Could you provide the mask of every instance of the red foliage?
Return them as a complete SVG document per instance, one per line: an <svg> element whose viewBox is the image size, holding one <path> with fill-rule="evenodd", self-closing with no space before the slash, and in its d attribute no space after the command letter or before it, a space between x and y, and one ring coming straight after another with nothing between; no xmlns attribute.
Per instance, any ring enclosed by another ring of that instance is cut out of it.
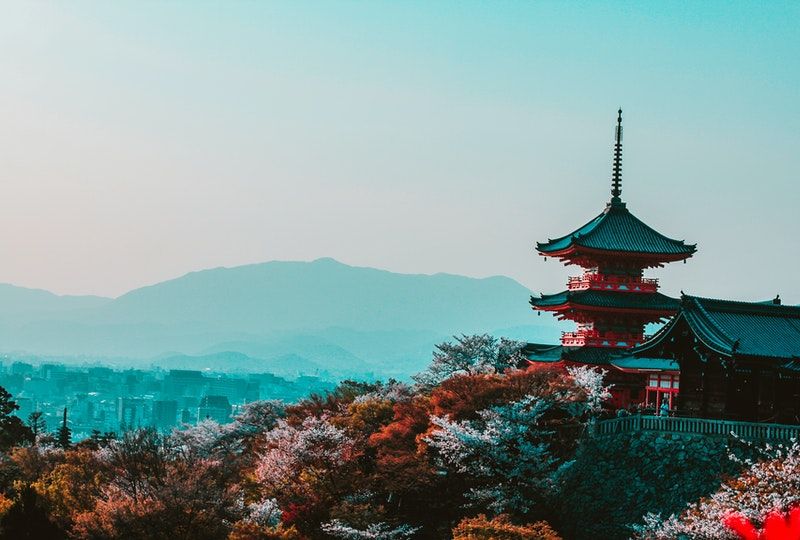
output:
<svg viewBox="0 0 800 540"><path fill-rule="evenodd" d="M503 375L494 374L458 375L442 382L431 394L432 413L437 416L448 416L453 420L461 420L473 418L478 411L497 405L521 399L526 395L549 396L559 389L564 379L562 373L557 369L547 366L532 366L525 370L511 370Z"/></svg>
<svg viewBox="0 0 800 540"><path fill-rule="evenodd" d="M391 490L415 490L426 484L433 471L419 447L419 438L429 429L429 404L426 398L417 398L408 402L399 402L394 405L393 421L368 437L368 443L375 453L375 479Z"/></svg>
<svg viewBox="0 0 800 540"><path fill-rule="evenodd" d="M737 514L732 514L726 518L724 522L726 526L738 534L742 540L800 540L800 507L795 507L786 515L780 512L774 512L768 515L764 521L764 528L759 532L752 523L745 518Z"/></svg>

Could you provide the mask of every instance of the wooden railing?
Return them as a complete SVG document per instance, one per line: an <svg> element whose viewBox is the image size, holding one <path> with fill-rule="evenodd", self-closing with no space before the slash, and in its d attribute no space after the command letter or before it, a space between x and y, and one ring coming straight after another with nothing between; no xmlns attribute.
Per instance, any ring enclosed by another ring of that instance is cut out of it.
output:
<svg viewBox="0 0 800 540"><path fill-rule="evenodd" d="M561 341L563 346L581 346L604 347L624 347L628 348L641 344L649 337L642 334L638 334L611 332L600 332L596 330L579 330L574 332L562 332Z"/></svg>
<svg viewBox="0 0 800 540"><path fill-rule="evenodd" d="M800 438L800 426L796 425L774 424L695 418L667 417L634 415L625 417L599 421L593 426L593 434L598 435L605 435L638 431L651 431L692 434L712 436L728 436L733 435L743 439L754 440L786 440Z"/></svg>
<svg viewBox="0 0 800 540"><path fill-rule="evenodd" d="M638 292L656 292L658 288L658 279L652 278L642 278L627 276L621 276L602 274L584 274L580 276L569 277L567 286L569 290L584 290L588 289L599 290L623 291Z"/></svg>

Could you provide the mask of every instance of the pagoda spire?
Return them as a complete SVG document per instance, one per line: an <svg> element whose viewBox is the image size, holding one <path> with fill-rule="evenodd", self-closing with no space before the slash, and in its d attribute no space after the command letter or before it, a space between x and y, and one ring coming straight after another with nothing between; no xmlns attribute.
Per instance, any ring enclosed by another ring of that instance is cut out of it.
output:
<svg viewBox="0 0 800 540"><path fill-rule="evenodd" d="M621 201L620 195L622 191L621 187L622 163L622 136L623 132L622 125L622 110L621 107L618 111L618 120L615 132L615 142L613 166L612 181L612 188L611 192L612 196L612 203L620 203Z"/></svg>

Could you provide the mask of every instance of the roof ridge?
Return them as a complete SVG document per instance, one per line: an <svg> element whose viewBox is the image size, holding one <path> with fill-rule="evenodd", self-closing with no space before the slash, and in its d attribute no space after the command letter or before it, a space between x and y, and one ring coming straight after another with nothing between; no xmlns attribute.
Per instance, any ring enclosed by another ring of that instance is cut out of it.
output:
<svg viewBox="0 0 800 540"><path fill-rule="evenodd" d="M745 301L741 300L723 299L697 296L684 294L682 298L690 299L700 303L704 310L719 311L729 311L756 313L771 316L779 316L784 318L788 316L796 317L800 318L800 306ZM720 309L714 309L715 306Z"/></svg>

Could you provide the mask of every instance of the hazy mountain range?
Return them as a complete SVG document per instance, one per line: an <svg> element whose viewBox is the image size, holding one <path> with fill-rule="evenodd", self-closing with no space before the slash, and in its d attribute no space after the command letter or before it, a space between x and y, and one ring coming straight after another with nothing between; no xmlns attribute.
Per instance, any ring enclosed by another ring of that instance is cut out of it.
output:
<svg viewBox="0 0 800 540"><path fill-rule="evenodd" d="M433 345L455 333L488 332L520 339L556 341L559 331L550 317L535 317L528 305L529 290L507 276L477 279L447 274L411 275L345 265L329 258L311 262L273 262L193 272L176 279L137 289L115 299L90 296L58 296L45 291L0 284L0 350L7 353L22 352L52 356L77 356L114 362L139 360L167 367L190 367L226 370L269 371L286 374L330 372L334 376L373 374L377 376L405 376L427 365Z"/></svg>

